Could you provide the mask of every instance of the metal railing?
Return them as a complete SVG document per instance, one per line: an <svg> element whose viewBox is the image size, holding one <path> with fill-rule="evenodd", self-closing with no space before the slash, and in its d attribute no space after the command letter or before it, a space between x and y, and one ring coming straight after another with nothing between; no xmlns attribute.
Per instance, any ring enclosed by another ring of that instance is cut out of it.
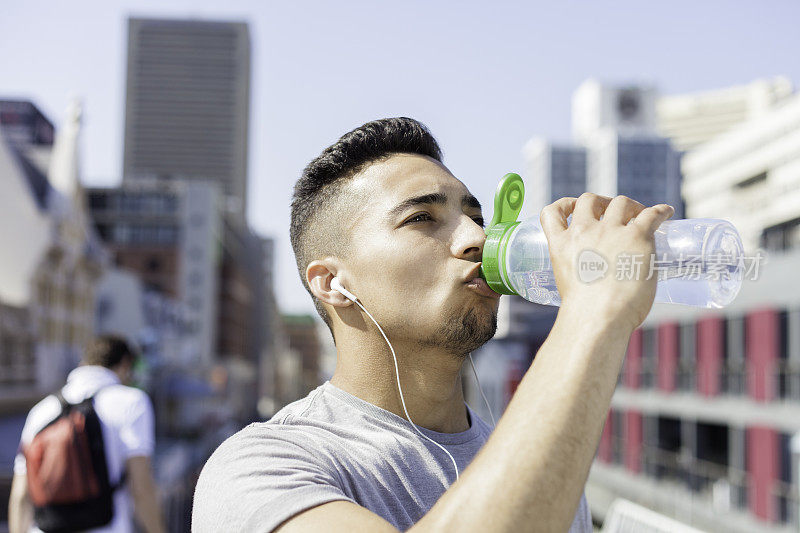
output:
<svg viewBox="0 0 800 533"><path fill-rule="evenodd" d="M780 358L776 363L775 370L772 376L776 398L788 401L800 402L800 362L788 361ZM747 396L749 391L748 387L750 377L744 359L734 361L725 361L719 372L719 389L721 394L736 396ZM686 363L679 363L676 372L676 389L680 392L696 393L697 381L697 371L694 365ZM656 360L644 360L637 376L640 389L656 389L658 385L658 369ZM624 386L624 371L619 375L618 386Z"/></svg>
<svg viewBox="0 0 800 533"><path fill-rule="evenodd" d="M775 391L778 398L791 401L800 401L800 362L784 359L780 359L776 362L775 377Z"/></svg>
<svg viewBox="0 0 800 533"><path fill-rule="evenodd" d="M681 486L692 492L694 498L704 500L718 512L726 512L732 510L748 511L748 489L750 478L748 472L731 466L704 460L693 456L684 451L674 451L644 444L641 448L640 462L639 466L641 474L658 480L666 485ZM774 480L770 494L776 513L775 518L779 523L790 524L797 524L800 519L798 512L800 497L796 486L780 480ZM624 448L623 439L614 436L611 440L612 452L612 463L619 465L624 464Z"/></svg>
<svg viewBox="0 0 800 533"><path fill-rule="evenodd" d="M697 376L696 365L694 361L688 361L684 358L680 358L678 362L676 373L676 386L677 390L685 392L692 392L696 391L696 378Z"/></svg>
<svg viewBox="0 0 800 533"><path fill-rule="evenodd" d="M746 364L744 360L728 360L723 366L721 372L721 389L724 394L735 395L746 395L748 391L747 375Z"/></svg>

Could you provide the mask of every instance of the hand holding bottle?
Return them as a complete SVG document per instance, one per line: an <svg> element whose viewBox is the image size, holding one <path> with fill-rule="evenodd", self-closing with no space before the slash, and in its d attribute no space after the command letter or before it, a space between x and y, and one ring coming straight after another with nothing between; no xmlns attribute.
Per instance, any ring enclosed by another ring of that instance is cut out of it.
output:
<svg viewBox="0 0 800 533"><path fill-rule="evenodd" d="M667 220L673 211L665 203L649 208L623 195L613 199L587 192L579 198L564 198L550 205L538 216L518 221L524 195L524 185L518 174L508 173L500 182L495 197L493 218L486 230L487 236L483 252L482 273L491 289L501 294L516 294L532 302L547 305L562 305L563 290L570 292L578 281L584 286L580 293L597 295L604 288L613 287L613 292L629 289L638 281L651 281L656 285L654 302L678 304L710 308L721 308L732 302L741 287L744 269L742 241L735 227L726 220L708 218ZM568 248L572 256L560 261L557 277L549 240L560 246L557 258L566 253L561 249ZM564 268L572 268L570 280L565 279ZM542 227L548 223L548 232ZM646 237L647 246L641 239Z"/></svg>
<svg viewBox="0 0 800 533"><path fill-rule="evenodd" d="M655 297L657 277L638 276L627 279L619 279L615 276L601 276L586 283L579 275L578 266L581 261L595 262L598 268L608 268L612 259L624 254L643 258L643 269L647 269L655 251L654 231L675 212L667 203L647 207L625 196L612 198L584 192L579 198L565 197L545 207L540 216L540 222L548 241L550 260L563 307L581 308L603 314L605 319L625 325L632 330L640 325L649 312Z"/></svg>

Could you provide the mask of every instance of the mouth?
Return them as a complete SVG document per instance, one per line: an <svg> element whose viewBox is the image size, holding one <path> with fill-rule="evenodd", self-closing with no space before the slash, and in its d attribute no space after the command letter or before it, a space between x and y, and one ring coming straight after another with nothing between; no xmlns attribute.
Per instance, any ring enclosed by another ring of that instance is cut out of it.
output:
<svg viewBox="0 0 800 533"><path fill-rule="evenodd" d="M472 290L485 297L496 299L499 299L500 295L492 290L480 275L481 263L477 263L467 276L464 282L467 288Z"/></svg>
<svg viewBox="0 0 800 533"><path fill-rule="evenodd" d="M479 294L486 297L495 299L499 299L501 295L493 291L488 285L485 280L479 277L477 277L465 283L465 285L470 289L473 290Z"/></svg>

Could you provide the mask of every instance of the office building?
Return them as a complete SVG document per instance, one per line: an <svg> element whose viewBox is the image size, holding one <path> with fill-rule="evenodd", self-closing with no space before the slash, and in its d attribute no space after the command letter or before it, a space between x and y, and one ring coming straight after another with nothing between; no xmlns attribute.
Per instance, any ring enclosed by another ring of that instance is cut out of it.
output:
<svg viewBox="0 0 800 533"><path fill-rule="evenodd" d="M790 248L800 245L800 94L793 94L772 110L756 118L734 127L686 154L683 159L683 195L686 201L688 218L711 217L728 219L737 227L743 239L746 251L753 252L760 247L770 251Z"/></svg>
<svg viewBox="0 0 800 533"><path fill-rule="evenodd" d="M675 207L674 219L683 218L683 205L681 194L680 155L672 148L670 140L659 136L655 129L655 109L656 93L653 88L633 86L608 86L589 79L577 89L573 97L573 135L587 150L587 171L586 190L606 196L626 195L648 206L666 202Z"/></svg>
<svg viewBox="0 0 800 533"><path fill-rule="evenodd" d="M648 199L648 191L629 194L639 177L662 175L672 194L678 174L687 218L713 217L730 220L740 232L745 242L747 274L742 290L732 304L719 310L657 304L630 339L625 361L586 490L594 518L603 521L616 498L626 499L704 531L761 532L794 531L799 520L798 482L800 414L800 297L793 289L800 264L800 180L800 101L784 79L752 87L700 93L694 115L686 112L669 132L681 148L694 147L681 156L681 172L675 173L677 155L652 128L650 114L620 129L606 126L620 121L606 116L611 98L591 84L580 93L586 102L575 107L596 111L592 120L577 120L576 134L587 149L587 190ZM546 337L550 329L546 321L529 332L530 337ZM656 115L661 135L667 134L660 110ZM498 381L514 384L507 369ZM759 247L767 249L766 261L754 254ZM527 345L532 357L540 342ZM520 307L519 299L512 297L511 308ZM512 337L492 342L521 342ZM494 363L492 371L510 366ZM511 325L522 323L512 316Z"/></svg>
<svg viewBox="0 0 800 533"><path fill-rule="evenodd" d="M217 255L222 229L219 187L214 183L195 181L180 181L138 180L118 188L90 188L88 192L89 206L94 227L113 255L117 266L138 274L146 292L152 291L181 302L187 324L194 335L194 364L210 365L216 358L219 268Z"/></svg>
<svg viewBox="0 0 800 533"><path fill-rule="evenodd" d="M651 87L606 85L590 79L583 83L573 94L572 119L574 144L554 143L538 137L530 140L523 149L524 166L530 199L531 216L535 215L546 205L564 196L577 196L586 191L609 196L626 195L648 206L667 202L676 208L675 218L683 218L683 202L681 196L680 154L672 148L670 140L657 134L655 109L656 91Z"/></svg>
<svg viewBox="0 0 800 533"><path fill-rule="evenodd" d="M524 175L531 183L526 189L526 194L531 215L538 213L543 207L565 196L572 196L576 197L586 191L587 161L586 147L574 145L552 143L543 138L533 138L527 142L523 149L523 155L525 162Z"/></svg>
<svg viewBox="0 0 800 533"><path fill-rule="evenodd" d="M193 179L218 182L227 200L225 210L244 220L247 197L247 174L250 67L250 41L247 23L195 20L179 20L130 18L128 28L128 41L123 176L125 183L143 178L178 179Z"/></svg>
<svg viewBox="0 0 800 533"><path fill-rule="evenodd" d="M673 146L680 151L690 151L719 135L744 122L758 118L769 112L793 94L793 84L783 76L770 79L759 79L748 84L714 90L672 95L661 95L656 101L656 121L659 134L672 140Z"/></svg>
<svg viewBox="0 0 800 533"><path fill-rule="evenodd" d="M800 429L800 295L791 290L800 264L800 249L774 254L759 272L747 276L738 298L722 311L657 304L630 340L624 365L587 488L588 499L598 504L593 511L602 516L602 503L612 496L630 499L707 531L759 532L789 530L798 523L797 466L793 459L791 439Z"/></svg>
<svg viewBox="0 0 800 533"><path fill-rule="evenodd" d="M145 294L159 294L178 305L181 323L188 331L189 341L181 340L181 352L170 357L209 373L216 365L223 365L227 392L232 410L244 422L255 418L258 399L263 393L263 377L269 372L260 367L274 360L271 349L274 332L271 316L276 314L271 288L265 283L272 279L271 240L255 235L234 216L223 214L224 198L217 183L194 180L154 180L125 181L120 188L92 188L87 192L94 227L113 255L117 266L136 273L140 277Z"/></svg>

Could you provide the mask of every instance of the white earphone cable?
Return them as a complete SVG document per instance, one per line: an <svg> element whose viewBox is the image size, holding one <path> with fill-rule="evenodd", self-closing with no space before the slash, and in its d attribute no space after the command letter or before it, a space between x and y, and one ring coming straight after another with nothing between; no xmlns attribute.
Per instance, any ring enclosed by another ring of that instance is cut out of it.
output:
<svg viewBox="0 0 800 533"><path fill-rule="evenodd" d="M444 451L449 457L453 463L456 475L456 482L459 478L459 471L458 466L453 456L441 445L424 434L411 419L406 407L402 390L399 378L399 370L395 350L381 327L373 317L358 300L353 300L369 317L376 326L389 346L394 361L395 373L397 380L398 389L403 409L407 419L420 435L434 444Z"/></svg>

